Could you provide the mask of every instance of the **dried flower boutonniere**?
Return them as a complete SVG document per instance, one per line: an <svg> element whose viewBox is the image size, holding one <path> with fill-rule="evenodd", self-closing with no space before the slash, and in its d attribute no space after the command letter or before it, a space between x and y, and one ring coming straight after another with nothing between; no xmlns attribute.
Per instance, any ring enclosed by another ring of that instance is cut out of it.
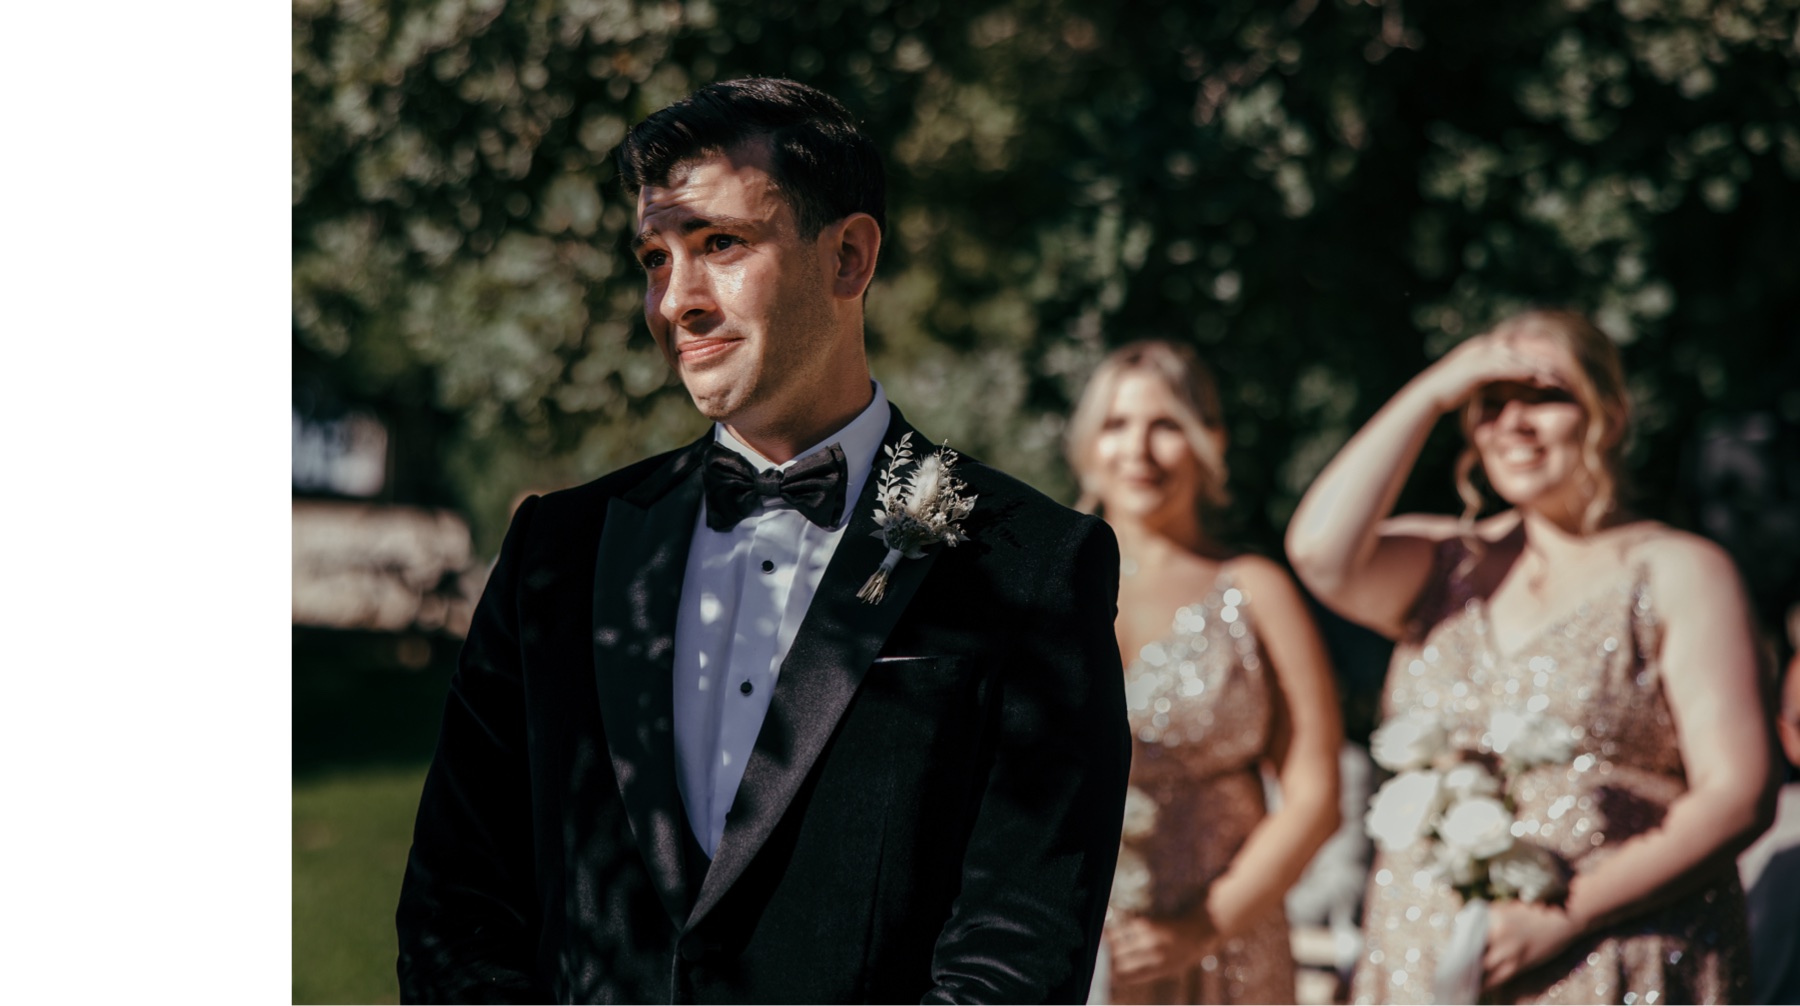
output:
<svg viewBox="0 0 1800 1006"><path fill-rule="evenodd" d="M898 471L913 459L910 443L911 433L905 434L897 444L883 447L890 461L878 481L879 508L873 514L880 528L872 535L882 539L889 549L881 564L857 593L858 598L872 604L882 601L890 575L902 558L922 558L926 547L940 542L949 547L967 539L957 524L970 513L978 497L961 493L967 487L952 474L958 455L944 444L933 454L918 461L909 478L902 479Z"/></svg>

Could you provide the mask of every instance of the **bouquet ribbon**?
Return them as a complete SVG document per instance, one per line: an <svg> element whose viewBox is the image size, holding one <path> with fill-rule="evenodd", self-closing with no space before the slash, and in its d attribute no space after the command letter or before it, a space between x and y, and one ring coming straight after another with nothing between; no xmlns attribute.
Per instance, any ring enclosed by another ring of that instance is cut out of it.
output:
<svg viewBox="0 0 1800 1006"><path fill-rule="evenodd" d="M1485 950L1489 919L1489 902L1480 898L1468 900L1456 914L1450 939L1439 955L1433 981L1433 997L1438 1003L1471 1006L1479 1001L1482 983L1482 960Z"/></svg>

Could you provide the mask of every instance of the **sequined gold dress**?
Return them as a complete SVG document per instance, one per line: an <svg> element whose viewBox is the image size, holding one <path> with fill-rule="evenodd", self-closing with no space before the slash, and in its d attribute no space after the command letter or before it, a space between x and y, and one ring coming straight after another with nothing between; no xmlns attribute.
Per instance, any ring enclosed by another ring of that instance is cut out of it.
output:
<svg viewBox="0 0 1800 1006"><path fill-rule="evenodd" d="M1383 698L1383 715L1420 709L1441 716L1457 748L1480 751L1489 718L1497 710L1537 713L1569 723L1575 740L1572 762L1529 769L1510 788L1521 838L1554 852L1576 872L1591 870L1630 837L1656 827L1686 785L1673 721L1661 686L1660 629L1642 569L1627 570L1578 606L1537 631L1517 653L1502 653L1495 644L1486 607L1458 574L1468 549L1453 539L1438 547L1432 580L1407 634L1394 651ZM1729 860L1690 893L1577 941L1565 953L1521 975L1487 999L1496 1002L1657 1004L1743 1001L1748 994L1748 945L1743 892ZM1430 1002L1436 949L1447 942L1460 898L1444 883L1428 876L1422 843L1399 854L1377 853L1365 906L1365 949L1352 983L1353 1002Z"/></svg>
<svg viewBox="0 0 1800 1006"><path fill-rule="evenodd" d="M1270 744L1272 716L1271 676L1255 630L1250 597L1223 569L1204 599L1177 612L1171 636L1146 646L1126 670L1127 708L1134 739L1126 831L1111 911L1137 911L1150 917L1186 913L1203 902L1210 882L1225 870L1252 829L1266 814L1259 762ZM1286 917L1279 903L1180 977L1133 985L1113 984L1108 1001L1119 1003L1293 1003L1294 969Z"/></svg>

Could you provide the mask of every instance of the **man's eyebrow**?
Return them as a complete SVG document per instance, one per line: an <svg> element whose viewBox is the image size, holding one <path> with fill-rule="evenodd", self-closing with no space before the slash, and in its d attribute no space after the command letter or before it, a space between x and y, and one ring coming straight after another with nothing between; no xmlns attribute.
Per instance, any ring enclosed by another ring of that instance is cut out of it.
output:
<svg viewBox="0 0 1800 1006"><path fill-rule="evenodd" d="M756 222L746 218L716 214L710 217L691 217L683 220L678 226L679 231L684 235L707 229L748 230L756 227ZM632 239L631 246L634 251L641 250L658 232L655 227L640 230Z"/></svg>

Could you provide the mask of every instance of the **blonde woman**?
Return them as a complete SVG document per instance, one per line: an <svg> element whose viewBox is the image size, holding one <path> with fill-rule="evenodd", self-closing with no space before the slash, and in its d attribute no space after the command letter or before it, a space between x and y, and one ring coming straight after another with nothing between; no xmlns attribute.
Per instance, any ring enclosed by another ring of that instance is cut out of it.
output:
<svg viewBox="0 0 1800 1006"><path fill-rule="evenodd" d="M1167 342L1139 342L1112 353L1092 377L1071 421L1068 452L1089 509L1097 508L1117 533L1123 563L1116 628L1126 668L1127 702L1134 744L1125 829L1105 939L1111 1003L1293 1002L1294 972L1282 897L1338 823L1337 770L1341 728L1328 659L1298 589L1275 562L1225 548L1208 533L1204 515L1226 501L1225 436L1212 378L1189 349ZM1266 766L1280 779L1281 805L1272 815L1265 806L1261 772Z"/></svg>
<svg viewBox="0 0 1800 1006"><path fill-rule="evenodd" d="M1528 769L1511 787L1516 839L1548 851L1573 874L1565 902L1545 905L1503 900L1493 906L1482 965L1485 995L1498 1002L1712 1002L1740 1000L1748 993L1744 904L1731 856L1767 825L1772 794L1771 738L1757 677L1758 655L1744 589L1728 556L1703 539L1624 514L1617 504L1618 455L1629 424L1626 389L1616 348L1586 317L1565 311L1535 311L1514 317L1452 351L1409 383L1345 446L1306 494L1288 530L1288 554L1302 580L1331 608L1398 641L1383 695L1384 713L1432 716L1448 730L1452 746L1482 755L1491 751L1490 717L1498 711L1562 722L1574 749L1567 762ZM1433 970L1460 901L1417 844L1377 856L1365 910L1366 947L1352 986L1356 1002L1430 1002ZM1467 510L1460 516L1388 515L1436 418L1457 411L1468 443L1455 473ZM1481 521L1477 472L1509 508Z"/></svg>

